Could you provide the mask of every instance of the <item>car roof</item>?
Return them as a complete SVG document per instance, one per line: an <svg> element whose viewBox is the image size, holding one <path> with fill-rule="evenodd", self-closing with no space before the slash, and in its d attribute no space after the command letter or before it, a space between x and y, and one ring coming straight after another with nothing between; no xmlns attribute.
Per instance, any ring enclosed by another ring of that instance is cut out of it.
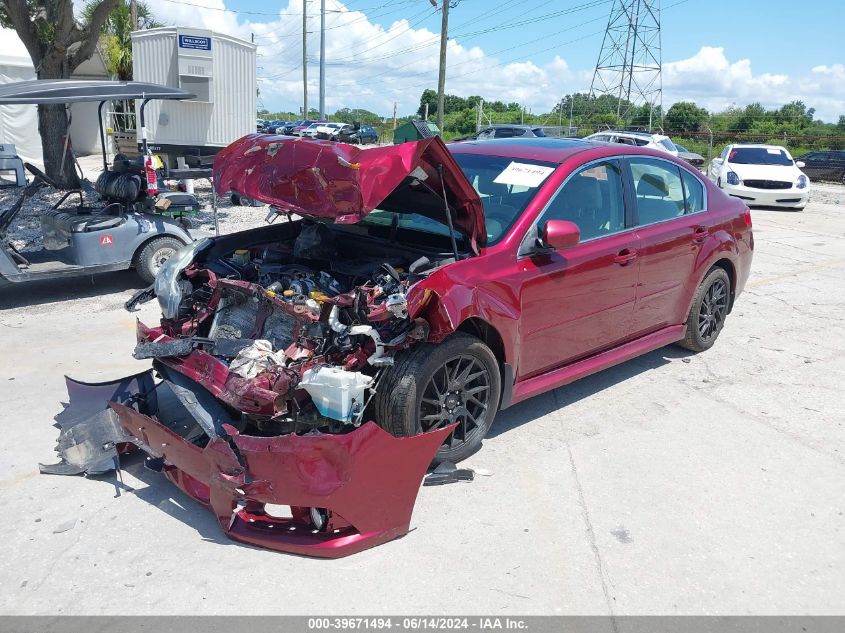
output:
<svg viewBox="0 0 845 633"><path fill-rule="evenodd" d="M515 124L500 123L498 124L493 124L485 126L483 129L509 128L530 129L537 129L543 126L538 125Z"/></svg>
<svg viewBox="0 0 845 633"><path fill-rule="evenodd" d="M177 88L147 82L127 81L59 79L38 79L13 82L0 86L0 104L58 104L136 99L191 99L195 97L193 93Z"/></svg>
<svg viewBox="0 0 845 633"><path fill-rule="evenodd" d="M538 137L516 137L512 138L464 141L447 145L453 154L472 154L497 156L523 160L534 160L560 164L565 162L575 155L584 152L591 152L584 160L599 159L606 156L633 155L653 157L665 160L673 160L673 156L663 151L649 148L601 142L585 139ZM684 164L676 159L673 161Z"/></svg>
<svg viewBox="0 0 845 633"><path fill-rule="evenodd" d="M450 151L454 153L468 154L495 155L527 160L539 160L549 162L561 163L578 152L593 148L606 146L606 144L601 144L586 140L542 137L517 137L511 138L471 141L449 144Z"/></svg>
<svg viewBox="0 0 845 633"><path fill-rule="evenodd" d="M654 137L661 137L664 135L654 132L654 133L642 131L614 130L605 130L596 132L596 134L603 134L626 135L650 139Z"/></svg>

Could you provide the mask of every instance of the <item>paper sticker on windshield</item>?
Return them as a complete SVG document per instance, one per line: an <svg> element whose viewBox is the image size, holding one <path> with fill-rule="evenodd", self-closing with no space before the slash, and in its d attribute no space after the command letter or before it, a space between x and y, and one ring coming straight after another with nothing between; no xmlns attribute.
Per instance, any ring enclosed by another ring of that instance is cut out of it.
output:
<svg viewBox="0 0 845 633"><path fill-rule="evenodd" d="M542 166L516 162L511 162L494 180L495 183L508 185L516 185L530 187L536 187L540 185L546 177L554 171L553 167Z"/></svg>
<svg viewBox="0 0 845 633"><path fill-rule="evenodd" d="M783 152L779 149L775 149L767 148L767 152L770 154L777 155L779 155Z"/></svg>

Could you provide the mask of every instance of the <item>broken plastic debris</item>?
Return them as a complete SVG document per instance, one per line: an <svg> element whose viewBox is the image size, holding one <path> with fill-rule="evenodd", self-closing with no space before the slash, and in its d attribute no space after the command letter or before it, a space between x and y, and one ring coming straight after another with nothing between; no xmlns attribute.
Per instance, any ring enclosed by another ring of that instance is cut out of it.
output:
<svg viewBox="0 0 845 633"><path fill-rule="evenodd" d="M74 528L76 524L78 519L74 518L64 522L58 525L53 531L54 534L62 533L70 530Z"/></svg>
<svg viewBox="0 0 845 633"><path fill-rule="evenodd" d="M270 341L258 339L248 346L240 350L229 366L229 371L247 379L252 379L263 371L284 363L284 354L280 352L274 352Z"/></svg>
<svg viewBox="0 0 845 633"><path fill-rule="evenodd" d="M425 477L423 484L425 486L443 485L460 481L473 481L474 477L474 471L470 469L458 469L454 463L450 462L441 462L434 470Z"/></svg>

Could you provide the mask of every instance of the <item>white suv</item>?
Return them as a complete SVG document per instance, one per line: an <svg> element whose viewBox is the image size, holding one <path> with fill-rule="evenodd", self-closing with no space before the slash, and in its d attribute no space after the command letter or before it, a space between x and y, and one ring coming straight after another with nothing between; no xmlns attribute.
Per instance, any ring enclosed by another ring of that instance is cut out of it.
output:
<svg viewBox="0 0 845 633"><path fill-rule="evenodd" d="M585 140L623 144L650 148L665 152L677 157L678 155L678 149L668 136L654 133L633 131L615 131L610 130L599 132L586 137Z"/></svg>

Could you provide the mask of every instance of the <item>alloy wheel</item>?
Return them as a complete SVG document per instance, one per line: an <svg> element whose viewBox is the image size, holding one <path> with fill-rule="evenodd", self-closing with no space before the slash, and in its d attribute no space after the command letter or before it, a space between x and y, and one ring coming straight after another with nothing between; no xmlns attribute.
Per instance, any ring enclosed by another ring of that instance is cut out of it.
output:
<svg viewBox="0 0 845 633"><path fill-rule="evenodd" d="M420 402L419 419L422 431L427 432L453 424L459 423L451 435L445 440L444 445L451 449L466 442L477 432L483 429L483 421L490 406L491 384L490 375L485 367L477 358L467 355L460 355L446 362L435 371L424 390Z"/></svg>
<svg viewBox="0 0 845 633"><path fill-rule="evenodd" d="M699 309L698 320L699 334L703 342L708 342L717 335L723 324L727 313L728 299L728 287L724 280L716 278L703 295Z"/></svg>
<svg viewBox="0 0 845 633"><path fill-rule="evenodd" d="M156 250L151 258L152 264L151 269L157 274L166 260L175 254L176 250L171 247L163 247Z"/></svg>

